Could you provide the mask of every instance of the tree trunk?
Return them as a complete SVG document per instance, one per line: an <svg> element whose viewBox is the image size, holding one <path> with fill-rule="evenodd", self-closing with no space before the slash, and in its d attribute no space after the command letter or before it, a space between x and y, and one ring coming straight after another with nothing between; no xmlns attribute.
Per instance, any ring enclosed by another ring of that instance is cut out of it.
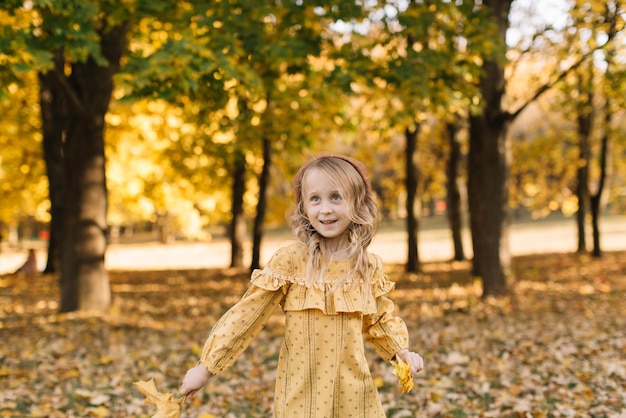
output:
<svg viewBox="0 0 626 418"><path fill-rule="evenodd" d="M267 191L270 179L270 172L272 164L272 141L264 137L263 142L263 166L260 178L259 179L259 195L257 205L257 211L254 224L253 233L252 259L250 268L252 270L260 268L260 259L261 245L264 227L264 222L267 204Z"/></svg>
<svg viewBox="0 0 626 418"><path fill-rule="evenodd" d="M473 267L474 274L483 280L483 295L503 294L507 292L506 276L510 261L508 257L508 194L507 185L508 167L507 158L504 151L506 130L501 121L486 121L483 115L470 117L471 132L470 138L468 196L470 212L470 223L474 250Z"/></svg>
<svg viewBox="0 0 626 418"><path fill-rule="evenodd" d="M483 297L507 293L506 279L510 262L508 243L508 188L510 161L510 146L507 139L510 115L502 109L502 101L506 85L503 62L488 57L483 64L484 73L480 84L483 106L481 113L470 116L470 146L468 158L468 201L470 212L470 226L474 253L473 264L473 273L482 279L483 287ZM484 4L489 8L493 20L498 26L499 44L505 49L505 36L509 25L508 16L512 0L485 0Z"/></svg>
<svg viewBox="0 0 626 418"><path fill-rule="evenodd" d="M418 172L414 161L417 145L417 138L419 130L419 126L405 129L406 147L406 158L405 163L407 199L406 202L408 245L408 251L406 272L420 272L420 265L418 243L418 229L419 225L418 216L415 212L418 180Z"/></svg>
<svg viewBox="0 0 626 418"><path fill-rule="evenodd" d="M605 106L606 111L605 116L605 129L601 144L600 156L599 157L600 173L596 192L590 196L590 206L592 218L593 238L593 246L592 255L595 257L601 257L602 253L600 242L600 236L599 221L601 210L601 202L607 176L607 172L609 141L609 135L608 131L611 124L612 113L609 110L609 98Z"/></svg>
<svg viewBox="0 0 626 418"><path fill-rule="evenodd" d="M70 199L66 199L66 206L61 264L61 311L88 310L103 311L109 307L111 298L108 276L105 269L107 192L106 187L104 142L104 118L109 106L113 87L113 76L119 69L119 61L124 49L128 25L106 29L101 35L102 52L109 64L103 68L90 58L86 62L73 64L65 92L70 94L67 103L67 126L64 148L65 190Z"/></svg>
<svg viewBox="0 0 626 418"><path fill-rule="evenodd" d="M65 102L62 88L59 78L64 70L64 62L63 51L59 50L55 55L55 68L45 73L39 73L40 106L42 125L44 158L49 184L50 217L47 263L43 273L54 273L59 271L61 242L63 234L64 202L64 184L65 180L62 147L63 149L64 116Z"/></svg>
<svg viewBox="0 0 626 418"><path fill-rule="evenodd" d="M599 220L601 211L602 197L608 175L608 158L610 143L610 132L614 113L611 108L611 98L607 96L604 106L604 134L601 141L600 160L600 174L596 193L590 197L590 202L592 218L593 238L593 250L592 255L595 257L600 257L602 253L600 243L600 237ZM622 67L616 58L616 50L613 44L606 51L607 68L604 77L605 83L610 85L614 70L619 72ZM609 40L616 38L619 8L616 8L611 11L607 8L606 20L609 22L608 37Z"/></svg>
<svg viewBox="0 0 626 418"><path fill-rule="evenodd" d="M578 71L579 81L579 96L586 97L585 102L579 104L580 107L577 118L579 145L579 159L578 163L576 193L578 200L578 210L576 216L578 236L578 242L577 251L581 253L586 251L586 231L585 224L589 194L589 188L588 184L589 180L590 144L591 127L593 115L593 108L591 88L591 73L583 74L585 66Z"/></svg>
<svg viewBox="0 0 626 418"><path fill-rule="evenodd" d="M447 126L449 145L449 157L447 163L447 200L446 211L451 231L453 243L454 253L453 260L457 261L461 261L465 259L462 238L462 221L461 198L458 183L458 170L461 157L461 153L460 144L457 137L457 126L453 123L448 123Z"/></svg>
<svg viewBox="0 0 626 418"><path fill-rule="evenodd" d="M230 228L231 254L231 267L243 267L243 262L245 234L246 229L243 209L244 203L245 181L246 168L245 157L241 151L235 151L232 194L232 218Z"/></svg>

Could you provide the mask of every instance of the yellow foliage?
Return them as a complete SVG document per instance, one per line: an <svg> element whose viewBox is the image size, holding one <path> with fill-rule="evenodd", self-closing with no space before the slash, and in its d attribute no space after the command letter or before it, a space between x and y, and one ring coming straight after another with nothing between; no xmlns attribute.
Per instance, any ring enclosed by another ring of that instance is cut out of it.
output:
<svg viewBox="0 0 626 418"><path fill-rule="evenodd" d="M151 418L180 418L182 404L185 398L184 397L179 400L174 400L172 393L160 393L155 386L154 379L150 379L149 381L142 381L134 382L134 384L146 397L145 403L157 406L157 412Z"/></svg>
<svg viewBox="0 0 626 418"><path fill-rule="evenodd" d="M391 364L394 365L394 369L393 374L398 377L398 381L401 386L401 392L406 393L411 391L414 385L413 377L411 373L409 364L404 362L400 358L396 361L392 361Z"/></svg>

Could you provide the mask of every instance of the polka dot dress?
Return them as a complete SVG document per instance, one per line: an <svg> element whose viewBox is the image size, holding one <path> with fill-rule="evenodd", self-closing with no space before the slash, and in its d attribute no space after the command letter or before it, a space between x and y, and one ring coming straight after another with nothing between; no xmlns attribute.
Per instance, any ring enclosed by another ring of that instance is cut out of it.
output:
<svg viewBox="0 0 626 418"><path fill-rule="evenodd" d="M364 340L368 341L384 360L390 360L400 350L408 347L408 335L405 323L393 313L394 304L385 295L394 287L382 271L382 264L377 256L371 256L374 269L372 280L372 291L363 296L361 282L349 282L331 292L334 282L344 278L348 261L333 262L327 275L327 282L319 287L305 287L301 273L306 265L305 248L298 243L277 252L264 269L253 272L252 285L244 297L225 314L213 328L205 344L201 361L213 374L220 374L242 354L265 324L277 306L281 305L286 314L285 335L279 356L274 407L274 418L379 418L385 416L365 355Z"/></svg>
<svg viewBox="0 0 626 418"><path fill-rule="evenodd" d="M361 316L353 313L340 313L331 317L318 310L312 310L287 312L286 334L280 354L275 397L275 417L308 417L323 418L346 417L385 417L374 382L370 374L364 352Z"/></svg>

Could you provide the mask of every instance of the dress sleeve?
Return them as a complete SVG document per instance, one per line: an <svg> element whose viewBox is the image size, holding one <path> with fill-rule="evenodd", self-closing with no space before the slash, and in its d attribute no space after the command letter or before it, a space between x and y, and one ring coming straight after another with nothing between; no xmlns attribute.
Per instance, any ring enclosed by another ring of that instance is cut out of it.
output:
<svg viewBox="0 0 626 418"><path fill-rule="evenodd" d="M379 355L387 361L392 359L398 351L409 348L409 340L408 331L405 323L400 317L393 315L394 305L393 301L385 296L381 296L376 299L378 310L377 314L368 315L364 316L363 325L363 331L365 339L371 344Z"/></svg>
<svg viewBox="0 0 626 418"><path fill-rule="evenodd" d="M233 306L220 318L211 331L204 345L200 361L212 374L220 374L231 366L247 348L263 328L274 311L281 303L284 298L284 292L264 289L253 284L238 303Z"/></svg>
<svg viewBox="0 0 626 418"><path fill-rule="evenodd" d="M233 364L252 342L263 328L272 314L279 305L283 304L288 285L283 276L290 273L283 265L289 257L288 252L279 250L263 270L256 270L252 273L251 284L244 296L223 315L213 327L204 345L200 361L212 374L221 374ZM280 266L283 274L279 276L273 273Z"/></svg>
<svg viewBox="0 0 626 418"><path fill-rule="evenodd" d="M374 293L376 305L376 313L363 316L363 332L365 340L369 342L380 356L387 361L391 360L397 352L403 349L408 349L409 345L409 336L407 327L404 321L399 317L394 314L395 304L387 295L393 289L394 285L383 271L380 259L377 256L375 266L372 277L374 285Z"/></svg>

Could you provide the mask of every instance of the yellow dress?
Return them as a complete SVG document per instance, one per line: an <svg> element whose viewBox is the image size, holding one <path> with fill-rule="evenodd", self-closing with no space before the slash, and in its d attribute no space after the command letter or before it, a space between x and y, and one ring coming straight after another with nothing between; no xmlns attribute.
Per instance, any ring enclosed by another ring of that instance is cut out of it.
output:
<svg viewBox="0 0 626 418"><path fill-rule="evenodd" d="M201 362L212 374L220 374L234 363L256 337L279 304L286 315L285 336L279 355L273 414L274 418L346 418L350 417L371 418L385 417L376 387L370 373L365 353L363 340L367 340L384 360L391 360L399 350L409 348L407 325L398 317L393 315L394 303L386 296L395 286L384 273L381 258L370 254L373 271L371 279L372 292L363 292L362 278L351 278L331 293L335 283L344 279L350 261L333 261L320 286L306 287L304 276L306 261L306 248L301 244L294 244L277 251L264 269L253 271L250 287L244 296L215 324L204 346Z"/></svg>

